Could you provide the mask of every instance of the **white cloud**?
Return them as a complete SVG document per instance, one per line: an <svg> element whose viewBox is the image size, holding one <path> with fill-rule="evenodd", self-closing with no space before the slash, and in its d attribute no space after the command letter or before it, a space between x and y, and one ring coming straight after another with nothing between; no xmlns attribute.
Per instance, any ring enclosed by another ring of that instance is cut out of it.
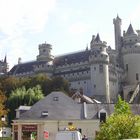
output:
<svg viewBox="0 0 140 140"><path fill-rule="evenodd" d="M55 0L11 0L0 0L0 20L1 18L0 27L1 31L2 31L7 34L10 35L17 33L20 33L20 35L22 31L30 30L31 31L39 31L43 29L46 22L48 18L48 14L51 10L53 7L55 3Z"/></svg>
<svg viewBox="0 0 140 140"><path fill-rule="evenodd" d="M48 19L49 13L54 9L56 0L0 0L0 46L3 48L7 48L4 50L8 50L9 57L8 55L9 64L10 63L14 63L14 62L17 56L16 55L22 56L24 55L22 51L21 51L26 43L26 42L25 38L26 34L33 33L41 32L44 29Z"/></svg>

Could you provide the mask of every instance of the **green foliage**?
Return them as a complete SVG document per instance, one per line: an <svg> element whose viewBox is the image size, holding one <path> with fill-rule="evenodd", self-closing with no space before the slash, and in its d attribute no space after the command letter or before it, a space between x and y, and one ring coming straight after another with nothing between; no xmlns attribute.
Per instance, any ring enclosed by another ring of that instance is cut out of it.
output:
<svg viewBox="0 0 140 140"><path fill-rule="evenodd" d="M10 92L20 86L20 79L19 78L11 77L6 77L2 79L0 79L1 80L0 83L0 89L5 93L7 97L10 95Z"/></svg>
<svg viewBox="0 0 140 140"><path fill-rule="evenodd" d="M8 99L6 103L6 107L10 109L9 116L9 120L13 119L15 115L15 109L19 107L19 105L31 105L38 101L38 100L42 98L43 95L46 96L53 91L57 91L60 90L65 92L66 94L69 90L68 91L69 87L68 81L67 81L60 77L56 77L50 78L45 74L44 73L40 73L30 77L18 77L10 76L0 77L0 90L5 94ZM39 85L41 86L38 86Z"/></svg>
<svg viewBox="0 0 140 140"><path fill-rule="evenodd" d="M99 133L96 138L96 140L119 140L131 138L139 138L140 134L140 118L139 116L135 116L126 114L122 114L114 115L114 114L108 118L106 122L106 123L101 124L100 132Z"/></svg>
<svg viewBox="0 0 140 140"><path fill-rule="evenodd" d="M12 92L9 98L8 99L8 108L10 109L9 116L9 120L13 119L15 116L15 109L16 109L21 105L26 105L30 106L32 105L44 97L43 93L42 92L41 87L38 85L35 87L27 89L23 86L22 88L17 88L16 90L12 91Z"/></svg>
<svg viewBox="0 0 140 140"><path fill-rule="evenodd" d="M4 92L7 97L9 97L12 91L18 89L16 88L20 88L24 85L26 89L32 88L38 85L40 85L43 93L45 96L49 94L50 93L55 90L59 90L63 91L68 92L69 86L68 81L64 80L62 77L58 77L50 78L45 74L39 73L41 74L34 75L36 76L28 77L13 77L15 76L4 77L0 78L0 89Z"/></svg>
<svg viewBox="0 0 140 140"><path fill-rule="evenodd" d="M61 77L54 77L53 79L52 77L51 85L52 91L64 91L68 92L69 90L68 81L65 80Z"/></svg>
<svg viewBox="0 0 140 140"><path fill-rule="evenodd" d="M4 138L0 138L0 140L12 140L12 138L10 137L2 137Z"/></svg>
<svg viewBox="0 0 140 140"><path fill-rule="evenodd" d="M118 97L118 101L115 105L114 110L114 114L117 114L115 115L120 114L131 114L131 110L129 104L123 100L122 99L119 95Z"/></svg>
<svg viewBox="0 0 140 140"><path fill-rule="evenodd" d="M100 126L100 130L96 137L96 140L120 140L124 139L139 138L140 136L140 116L134 115L131 112L129 104L122 100L121 97L118 97L118 101L114 108L114 113L107 118L106 122L101 124Z"/></svg>

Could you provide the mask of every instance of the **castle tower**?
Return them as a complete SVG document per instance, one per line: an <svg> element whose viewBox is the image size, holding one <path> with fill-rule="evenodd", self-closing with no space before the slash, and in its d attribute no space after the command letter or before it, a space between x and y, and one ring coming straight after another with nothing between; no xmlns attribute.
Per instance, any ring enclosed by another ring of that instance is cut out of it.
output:
<svg viewBox="0 0 140 140"><path fill-rule="evenodd" d="M91 81L93 96L97 99L104 102L106 100L107 103L110 103L110 99L109 82L109 56L107 52L106 53L107 45L106 47L106 42L102 41L101 40L99 34L97 34L96 38L94 35L91 41L90 48L91 46L91 53L89 57L90 64L91 76Z"/></svg>
<svg viewBox="0 0 140 140"><path fill-rule="evenodd" d="M118 52L119 54L121 47L121 24L122 24L121 20L117 14L117 17L113 19L114 28L115 40L115 48Z"/></svg>
<svg viewBox="0 0 140 140"><path fill-rule="evenodd" d="M51 50L52 48L50 44L46 44L46 42L44 43L39 45L39 55L37 57L38 62L39 61L43 60L48 62L53 60L53 56L51 54Z"/></svg>
<svg viewBox="0 0 140 140"><path fill-rule="evenodd" d="M138 82L140 77L139 78L140 74L140 38L137 33L133 28L131 24L130 24L126 32L123 37L123 46L122 51L124 67L126 74L126 81L128 85L133 85L134 83L134 85Z"/></svg>

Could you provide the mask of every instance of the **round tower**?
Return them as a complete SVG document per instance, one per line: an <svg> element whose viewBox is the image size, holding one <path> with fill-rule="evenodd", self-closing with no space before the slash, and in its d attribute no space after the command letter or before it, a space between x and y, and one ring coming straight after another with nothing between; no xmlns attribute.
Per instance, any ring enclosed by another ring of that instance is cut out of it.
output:
<svg viewBox="0 0 140 140"><path fill-rule="evenodd" d="M96 37L94 35L91 41L90 48L91 46L91 53L89 57L89 59L91 66L90 65L91 73L91 81L93 96L97 99L104 102L106 100L107 103L110 103L110 99L109 84L109 56L107 52L106 53L107 45L106 47L106 42L100 40L100 37L98 33Z"/></svg>
<svg viewBox="0 0 140 140"><path fill-rule="evenodd" d="M115 49L119 52L121 48L121 26L122 22L118 15L117 16L117 17L113 19L114 28L115 40Z"/></svg>
<svg viewBox="0 0 140 140"><path fill-rule="evenodd" d="M137 33L137 32L134 31L132 25L130 24L127 31L124 35L123 40L123 46L122 50L123 58L124 67L126 74L126 79L125 79L127 84L130 85L134 85L138 83L139 82L140 70L140 39Z"/></svg>
<svg viewBox="0 0 140 140"><path fill-rule="evenodd" d="M53 55L52 57L51 52L52 46L50 44L46 44L46 42L44 43L39 45L39 55L37 57L38 62L39 61L43 60L48 62L53 60Z"/></svg>

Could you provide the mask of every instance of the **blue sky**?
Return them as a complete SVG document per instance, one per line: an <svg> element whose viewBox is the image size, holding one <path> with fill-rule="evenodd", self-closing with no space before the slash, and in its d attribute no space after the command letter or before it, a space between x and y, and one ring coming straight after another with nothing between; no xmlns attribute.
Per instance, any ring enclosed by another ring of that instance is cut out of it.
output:
<svg viewBox="0 0 140 140"><path fill-rule="evenodd" d="M131 22L134 29L140 29L140 1L136 0L132 1L133 0L0 0L0 48L0 57L2 60L6 54L7 58L10 68L18 62L18 58L21 57L23 63L24 62L35 60L38 53L38 45L45 42L52 44L52 54L54 56L81 50L85 49L87 45L89 46L92 36L99 33L102 40L107 42L107 44L114 48L114 35L113 20L118 14L122 21L122 31L127 29Z"/></svg>

